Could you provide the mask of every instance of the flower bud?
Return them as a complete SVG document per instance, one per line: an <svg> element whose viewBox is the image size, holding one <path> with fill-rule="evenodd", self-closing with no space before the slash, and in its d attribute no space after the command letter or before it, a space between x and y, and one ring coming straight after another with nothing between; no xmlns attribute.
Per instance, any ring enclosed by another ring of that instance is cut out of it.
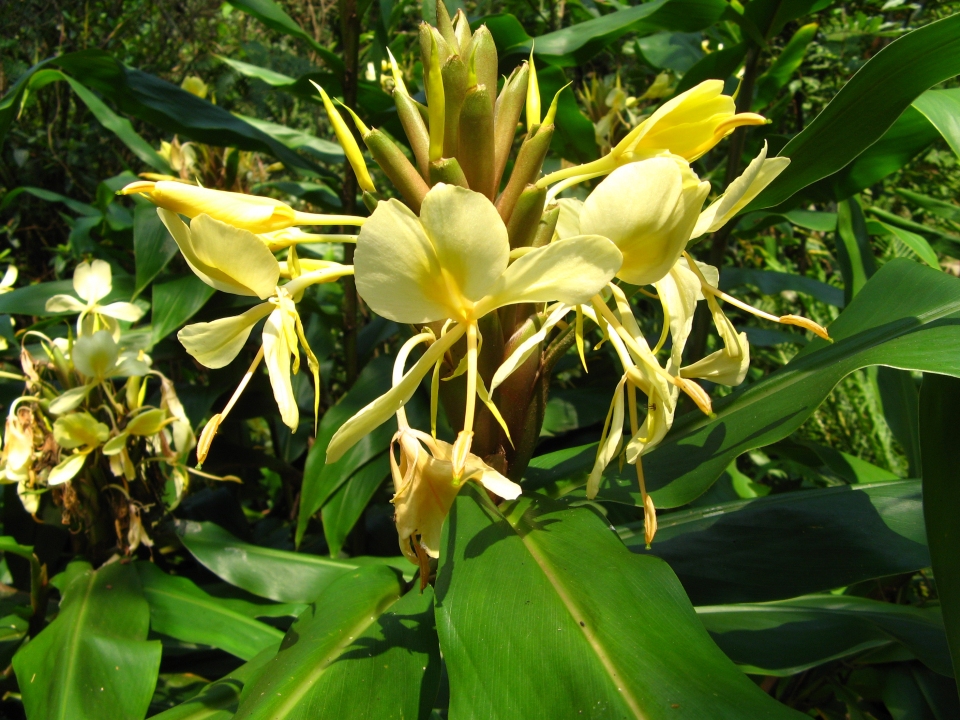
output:
<svg viewBox="0 0 960 720"><path fill-rule="evenodd" d="M460 112L459 149L456 154L471 189L484 194L492 201L495 195L494 178L494 131L493 102L486 86L478 84L467 92Z"/></svg>
<svg viewBox="0 0 960 720"><path fill-rule="evenodd" d="M513 144L520 116L524 106L529 71L526 62L518 68L514 70L504 84L503 90L496 99L495 108L494 132L495 136L495 185L498 189Z"/></svg>
<svg viewBox="0 0 960 720"><path fill-rule="evenodd" d="M492 100L496 101L498 74L498 56L493 37L486 25L482 25L474 34L471 47L471 61L474 65L478 85L485 85Z"/></svg>
<svg viewBox="0 0 960 720"><path fill-rule="evenodd" d="M680 258L699 216L700 209L710 189L710 182L701 182L685 161L666 156L629 164L619 168L602 181L585 201L580 216L580 233L602 235L615 243L623 255L623 263L617 277L637 286L659 281Z"/></svg>

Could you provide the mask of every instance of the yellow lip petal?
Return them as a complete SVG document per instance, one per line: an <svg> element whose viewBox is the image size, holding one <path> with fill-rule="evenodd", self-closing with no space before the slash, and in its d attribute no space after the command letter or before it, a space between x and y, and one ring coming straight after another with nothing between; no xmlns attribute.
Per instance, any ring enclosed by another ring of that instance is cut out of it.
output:
<svg viewBox="0 0 960 720"><path fill-rule="evenodd" d="M244 345L255 324L273 311L274 306L269 303L262 303L237 316L219 319L208 323L196 323L182 328L178 334L178 338L188 353L206 367L213 369L224 367L234 360Z"/></svg>

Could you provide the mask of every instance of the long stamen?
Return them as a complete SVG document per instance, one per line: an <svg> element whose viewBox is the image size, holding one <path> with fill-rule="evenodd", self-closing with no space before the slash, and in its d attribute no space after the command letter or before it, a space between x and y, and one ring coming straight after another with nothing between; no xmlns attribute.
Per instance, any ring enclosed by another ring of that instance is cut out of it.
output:
<svg viewBox="0 0 960 720"><path fill-rule="evenodd" d="M478 355L477 342L478 328L475 321L470 321L467 327L467 375L466 400L463 430L459 433L454 446L452 459L454 482L458 482L463 472L472 442L477 392L477 373Z"/></svg>
<svg viewBox="0 0 960 720"><path fill-rule="evenodd" d="M645 542L649 548L657 529L656 513L652 500L646 491L644 474L642 467L642 456L638 455L635 464L639 487L644 509ZM632 382L627 382L628 393L631 434L634 438L638 434L639 428L638 417L636 405L636 389ZM652 438L653 410L648 409L648 418L647 422L648 432L647 437Z"/></svg>
<svg viewBox="0 0 960 720"><path fill-rule="evenodd" d="M213 440L220 426L234 406L242 393L252 378L264 355L263 347L261 346L256 356L223 411L214 415L208 422L201 433L197 447L197 468L200 469L206 458Z"/></svg>
<svg viewBox="0 0 960 720"><path fill-rule="evenodd" d="M401 348L395 361L392 376L392 384L395 386L400 383L404 374L405 365L410 353L419 344L427 342L431 343L437 340L432 332L423 332L408 339ZM400 407L396 413L398 425L400 429L409 429L404 407Z"/></svg>

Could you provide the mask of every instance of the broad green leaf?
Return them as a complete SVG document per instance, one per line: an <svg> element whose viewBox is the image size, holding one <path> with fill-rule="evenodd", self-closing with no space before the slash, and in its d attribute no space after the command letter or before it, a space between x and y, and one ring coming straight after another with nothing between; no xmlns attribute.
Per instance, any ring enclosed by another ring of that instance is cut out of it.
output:
<svg viewBox="0 0 960 720"><path fill-rule="evenodd" d="M656 69L670 69L683 74L705 56L700 44L703 36L697 33L661 32L638 39L636 43L638 52L646 62Z"/></svg>
<svg viewBox="0 0 960 720"><path fill-rule="evenodd" d="M380 356L366 365L351 388L336 405L327 410L320 422L316 439L307 457L301 494L296 535L297 546L301 542L311 516L319 510L350 477L365 465L385 452L397 427L394 420L380 426L365 437L334 463L326 464L326 449L333 435L347 419L385 392L391 387L392 357Z"/></svg>
<svg viewBox="0 0 960 720"><path fill-rule="evenodd" d="M312 49L335 71L342 74L344 70L343 60L335 53L318 42L288 15L280 5L270 0L228 0L232 6L253 16L269 28L304 41Z"/></svg>
<svg viewBox="0 0 960 720"><path fill-rule="evenodd" d="M123 112L153 124L164 130L219 147L230 146L271 154L291 168L313 172L321 170L316 164L300 156L276 140L232 115L226 110L161 79L135 69L125 67L110 55L97 49L88 49L51 58L37 65L24 75L30 75L46 65L56 66L87 87L100 93L104 98L113 102ZM0 102L0 130L5 131L16 114L25 86L18 82Z"/></svg>
<svg viewBox="0 0 960 720"><path fill-rule="evenodd" d="M245 660L249 660L265 649L280 642L284 634L280 630L256 620L257 606L242 600L217 598L206 593L187 578L168 575L151 563L141 562L136 565L139 573L144 595L150 607L150 624L153 631L190 643L196 643L219 648Z"/></svg>
<svg viewBox="0 0 960 720"><path fill-rule="evenodd" d="M952 244L960 244L960 235L947 233L935 227L918 223L877 207L866 207L865 212L889 225L903 228L918 234L931 236L938 240L942 240ZM939 247L956 254L958 248L938 243Z"/></svg>
<svg viewBox="0 0 960 720"><path fill-rule="evenodd" d="M564 67L577 66L589 60L624 35L631 32L648 33L664 30L691 32L702 30L719 20L727 5L716 0L654 0L628 7L531 39L515 16L506 12L481 18L471 23L475 27L485 23L490 29L502 57L514 54L528 54L532 46L536 57L549 64Z"/></svg>
<svg viewBox="0 0 960 720"><path fill-rule="evenodd" d="M856 197L852 197L838 204L838 219L836 252L844 283L844 293L845 305L849 305L852 298L864 287L866 283L876 272L876 263L866 226L866 222L861 205Z"/></svg>
<svg viewBox="0 0 960 720"><path fill-rule="evenodd" d="M915 663L889 666L883 677L881 697L886 708L895 720L944 720L960 717L960 702L958 698L956 682L930 671Z"/></svg>
<svg viewBox="0 0 960 720"><path fill-rule="evenodd" d="M960 206L905 189L898 189L895 191L907 200L911 202L935 216L940 217L956 222L960 222Z"/></svg>
<svg viewBox="0 0 960 720"><path fill-rule="evenodd" d="M136 279L134 295L138 295L166 266L178 251L178 247L157 214L156 207L151 204L143 203L136 206L134 213L134 228L133 233L136 268Z"/></svg>
<svg viewBox="0 0 960 720"><path fill-rule="evenodd" d="M903 449L908 461L908 472L911 477L919 477L921 473L919 421L919 396L917 384L910 372L881 366L877 368L876 381L882 404L885 419L892 433Z"/></svg>
<svg viewBox="0 0 960 720"><path fill-rule="evenodd" d="M599 152L596 142L593 123L582 113L572 88L561 89L569 82L560 67L548 67L537 71L541 96L545 104L551 102L556 93L560 92L555 124L555 130L551 145L552 151L561 157L574 162L585 162L598 158Z"/></svg>
<svg viewBox="0 0 960 720"><path fill-rule="evenodd" d="M327 163L342 163L345 158L342 148L337 144L280 124L234 113L237 117L293 150L302 150Z"/></svg>
<svg viewBox="0 0 960 720"><path fill-rule="evenodd" d="M260 673L267 664L274 658L279 647L279 643L262 651L251 660L217 681L205 686L197 695L189 700L152 717L152 720L231 720L239 704L242 692Z"/></svg>
<svg viewBox="0 0 960 720"><path fill-rule="evenodd" d="M789 22L824 9L833 4L833 0L753 0L746 5L744 14L762 34L765 39L770 39L778 35Z"/></svg>
<svg viewBox="0 0 960 720"><path fill-rule="evenodd" d="M751 210L780 204L801 189L841 169L879 139L913 101L931 86L960 73L960 15L953 15L915 30L893 41L870 59L838 93L825 109L798 135L790 141L780 154L791 158L791 165L750 204Z"/></svg>
<svg viewBox="0 0 960 720"><path fill-rule="evenodd" d="M960 556L956 550L960 545L960 527L956 521L956 508L960 506L960 479L957 474L955 445L960 425L960 379L926 372L920 389L920 437L922 460L924 511L930 552L955 672L960 668Z"/></svg>
<svg viewBox="0 0 960 720"><path fill-rule="evenodd" d="M144 717L151 699L160 663L161 647L159 641L146 641L149 625L149 608L142 594L138 574L134 567L116 562L95 571L87 563L75 562L69 570L58 617L14 656L13 663L27 716L47 720L100 720L108 707L110 717L119 720L139 720Z"/></svg>
<svg viewBox="0 0 960 720"><path fill-rule="evenodd" d="M172 172L168 162L145 140L135 131L130 121L117 115L92 92L77 80L56 70L44 69L34 74L28 85L28 92L33 92L53 81L66 81L91 112L100 124L112 132L142 161L158 172L168 174Z"/></svg>
<svg viewBox="0 0 960 720"><path fill-rule="evenodd" d="M720 288L726 291L745 285L755 286L764 294L772 295L785 291L793 291L805 293L825 303L838 307L844 307L843 291L839 288L805 276L789 273L733 267L723 267L720 276Z"/></svg>
<svg viewBox="0 0 960 720"><path fill-rule="evenodd" d="M364 565L385 564L400 567L406 573L411 566L404 558L353 558L349 560L336 560L325 557L281 550L245 543L213 523L182 522L177 528L181 541L200 563L225 581L259 596L282 602L312 602L336 579Z"/></svg>
<svg viewBox="0 0 960 720"><path fill-rule="evenodd" d="M883 266L829 328L833 343L813 339L785 368L714 403L715 419L694 412L680 418L663 443L643 458L646 480L658 509L682 506L702 494L738 455L784 438L800 427L841 379L858 368L884 364L895 368L960 375L960 280L908 260L896 259ZM557 452L552 459L535 458L527 475L531 489L538 488L554 496L567 495L583 485L593 463L593 447ZM605 473L598 499L634 503L640 501L633 468L610 467Z"/></svg>
<svg viewBox="0 0 960 720"><path fill-rule="evenodd" d="M48 299L57 294L66 294L75 295L72 280L61 280L25 286L17 289L10 293L0 294L0 314L12 314L42 317L61 314L48 312L45 307ZM99 302L103 304L121 300L125 301L130 299L134 286L134 276L114 274L112 278L112 292Z"/></svg>
<svg viewBox="0 0 960 720"><path fill-rule="evenodd" d="M26 186L16 188L4 194L0 207L1 212L11 205L18 196L25 193L49 202L61 202L68 208L79 215L89 217L102 218L102 213L98 208L51 191L40 188Z"/></svg>
<svg viewBox="0 0 960 720"><path fill-rule="evenodd" d="M819 26L815 23L810 23L798 29L767 71L757 79L757 88L752 107L756 111L760 111L772 102L780 90L787 85L793 75L799 68L805 56L807 49L817 33Z"/></svg>
<svg viewBox="0 0 960 720"><path fill-rule="evenodd" d="M409 592L401 601L403 586L395 572L386 567L371 567L354 571L335 582L304 612L288 632L276 656L245 693L234 720L286 720L294 718L392 719L429 717L439 678L439 654L433 620L432 593Z"/></svg>
<svg viewBox="0 0 960 720"><path fill-rule="evenodd" d="M665 560L677 574L692 602L699 605L776 600L837 588L880 577L916 571L930 565L924 530L920 481L908 480L774 494L763 497L702 506L660 516L658 532L649 551L645 547L642 522L616 528L627 546L635 552L652 554Z"/></svg>
<svg viewBox="0 0 960 720"><path fill-rule="evenodd" d="M771 603L698 607L697 614L721 649L747 673L784 676L795 674L829 661L899 644L941 675L951 675L950 659L939 608L931 607L924 609L844 595L814 595Z"/></svg>
<svg viewBox="0 0 960 720"><path fill-rule="evenodd" d="M179 329L195 314L199 311L214 294L215 290L192 273L171 281L152 285L152 310L151 321L153 342L157 343L171 333Z"/></svg>
<svg viewBox="0 0 960 720"><path fill-rule="evenodd" d="M847 198L873 185L904 166L936 140L940 135L931 124L914 106L910 106L901 114L890 128L880 138L845 167L807 188L802 194L816 200L828 201Z"/></svg>
<svg viewBox="0 0 960 720"><path fill-rule="evenodd" d="M436 592L437 627L451 687L450 720L475 717L532 720L574 717L659 718L801 718L800 714L777 703L743 675L709 639L674 574L660 559L633 555L624 548L602 518L589 508L563 508L546 499L520 499L501 515L484 494L468 485L459 495L446 522Z"/></svg>
<svg viewBox="0 0 960 720"><path fill-rule="evenodd" d="M960 157L960 88L927 91L913 102L913 107L920 111L940 133L956 154Z"/></svg>
<svg viewBox="0 0 960 720"><path fill-rule="evenodd" d="M929 242L922 236L905 229L883 223L880 224L893 236L905 245L911 250L922 260L928 265L936 269L940 269L939 259Z"/></svg>
<svg viewBox="0 0 960 720"><path fill-rule="evenodd" d="M366 507L379 487L390 474L388 453L381 453L354 472L346 483L340 486L322 508L323 529L331 557L338 557L350 532L362 516Z"/></svg>

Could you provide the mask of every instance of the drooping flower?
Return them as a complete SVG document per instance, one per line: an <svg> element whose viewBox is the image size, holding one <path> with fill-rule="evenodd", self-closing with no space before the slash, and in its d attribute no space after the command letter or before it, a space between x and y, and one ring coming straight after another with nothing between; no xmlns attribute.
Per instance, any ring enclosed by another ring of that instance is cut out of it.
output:
<svg viewBox="0 0 960 720"><path fill-rule="evenodd" d="M76 267L73 278L74 289L79 299L70 295L60 294L49 297L44 308L49 312L79 313L77 324L77 332L79 336L92 334L102 329L108 329L115 339L119 340L120 332L117 320L135 322L141 318L144 310L131 302L116 302L103 305L99 302L112 292L112 272L109 263L94 259L91 263L83 262Z"/></svg>
<svg viewBox="0 0 960 720"><path fill-rule="evenodd" d="M573 306L587 301L609 281L620 267L621 254L614 244L604 237L586 235L560 240L526 253L511 264L507 230L494 205L482 194L440 182L425 196L419 217L396 200L381 202L358 234L355 262L358 293L373 310L385 318L412 325L450 320L450 327L390 391L360 411L339 429L328 446L327 462L333 462L370 430L384 422L410 398L423 377L458 339L467 335L467 395L463 429L457 439L452 458L455 477L465 470L471 439L477 393L487 396L477 373L478 319L499 307L516 303L559 301Z"/></svg>

